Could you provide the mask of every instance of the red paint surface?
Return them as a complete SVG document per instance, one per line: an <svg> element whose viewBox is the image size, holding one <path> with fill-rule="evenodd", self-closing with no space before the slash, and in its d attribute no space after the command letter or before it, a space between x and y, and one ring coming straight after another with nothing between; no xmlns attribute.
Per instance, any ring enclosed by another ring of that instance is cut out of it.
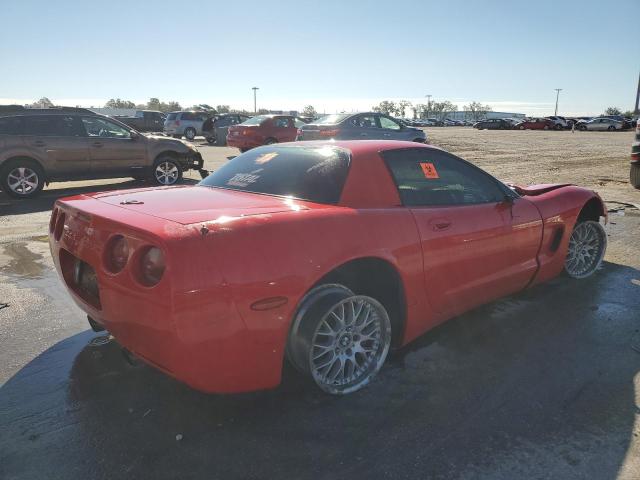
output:
<svg viewBox="0 0 640 480"><path fill-rule="evenodd" d="M287 333L299 301L316 282L337 267L355 258L374 257L387 261L399 273L405 298L403 345L453 315L556 276L562 271L569 236L580 210L595 193L575 186L536 189L536 194L515 199L514 203L408 208L401 205L396 187L378 152L398 148L433 148L408 142L331 142L352 151L351 165L339 205L324 205L270 196L193 186L165 187L76 196L57 201L53 216L65 213L63 230L58 241L51 232L50 243L54 262L74 299L92 318L106 327L124 346L162 370L197 389L210 392L240 392L272 387L280 382ZM61 248L95 268L100 289L100 309L78 295ZM166 257L166 273L155 287L145 287L138 280L139 253L151 244L160 248ZM126 267L115 275L105 268L105 245L115 234L126 236L131 254ZM557 251L551 249L556 229L564 229L565 233ZM121 205L124 200L137 200L144 203Z"/></svg>

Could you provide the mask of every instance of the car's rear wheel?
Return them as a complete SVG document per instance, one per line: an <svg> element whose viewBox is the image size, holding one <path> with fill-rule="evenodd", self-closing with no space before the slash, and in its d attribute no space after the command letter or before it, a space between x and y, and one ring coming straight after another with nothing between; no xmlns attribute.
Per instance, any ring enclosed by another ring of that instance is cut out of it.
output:
<svg viewBox="0 0 640 480"><path fill-rule="evenodd" d="M613 131L615 130L615 126L612 125L611 124L608 128L609 131Z"/></svg>
<svg viewBox="0 0 640 480"><path fill-rule="evenodd" d="M244 153L250 150L249 148L239 148L239 151L242 153Z"/></svg>
<svg viewBox="0 0 640 480"><path fill-rule="evenodd" d="M635 164L635 163L630 165L630 184L635 188L640 189L640 164Z"/></svg>
<svg viewBox="0 0 640 480"><path fill-rule="evenodd" d="M152 180L159 185L173 185L179 182L182 178L183 174L182 167L176 159L170 156L164 155L157 159L153 167Z"/></svg>
<svg viewBox="0 0 640 480"><path fill-rule="evenodd" d="M524 130L525 128L526 127L522 125L520 126L519 127L520 130Z"/></svg>
<svg viewBox="0 0 640 480"><path fill-rule="evenodd" d="M600 265L605 254L607 242L606 233L602 225L596 221L589 220L576 223L570 238L567 256L565 260L565 270L568 275L574 278L579 279L585 278L593 274Z"/></svg>
<svg viewBox="0 0 640 480"><path fill-rule="evenodd" d="M264 143L264 145L269 145L273 144L278 143L277 139L273 138L268 138Z"/></svg>
<svg viewBox="0 0 640 480"><path fill-rule="evenodd" d="M560 124L556 124L555 127L556 130L562 130L563 128L564 127Z"/></svg>
<svg viewBox="0 0 640 480"><path fill-rule="evenodd" d="M580 125L578 128L580 129L578 130L585 131L587 130L587 127L584 125Z"/></svg>
<svg viewBox="0 0 640 480"><path fill-rule="evenodd" d="M184 136L189 140L193 140L195 138L196 134L196 130L192 127L187 127L184 132Z"/></svg>
<svg viewBox="0 0 640 480"><path fill-rule="evenodd" d="M206 137L206 140L209 145L214 145L216 142L216 137Z"/></svg>
<svg viewBox="0 0 640 480"><path fill-rule="evenodd" d="M31 198L39 194L44 187L45 179L44 171L39 164L32 160L26 159L19 159L8 163L7 165L0 169L0 185L3 191L14 198Z"/></svg>
<svg viewBox="0 0 640 480"><path fill-rule="evenodd" d="M340 395L354 392L367 385L383 365L391 345L391 323L386 310L383 305L372 297L361 295L355 295L345 287L338 285L323 285L311 292L305 299L298 315L299 325L292 333L289 350L290 358L297 368L310 375L318 387L327 393Z"/></svg>

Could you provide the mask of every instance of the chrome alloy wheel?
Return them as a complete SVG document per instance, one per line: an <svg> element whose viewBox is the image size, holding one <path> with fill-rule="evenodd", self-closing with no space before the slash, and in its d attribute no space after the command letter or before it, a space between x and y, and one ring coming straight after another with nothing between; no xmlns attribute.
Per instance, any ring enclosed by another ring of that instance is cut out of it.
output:
<svg viewBox="0 0 640 480"><path fill-rule="evenodd" d="M313 335L309 352L309 363L312 375L318 386L326 392L334 394L347 394L364 387L380 369L386 358L391 341L391 331L390 320L384 307L375 299L365 296L351 296L334 305L320 321Z"/></svg>
<svg viewBox="0 0 640 480"><path fill-rule="evenodd" d="M38 188L39 180L37 173L29 167L17 167L10 171L7 178L7 183L12 192L18 195L25 196L30 194Z"/></svg>
<svg viewBox="0 0 640 480"><path fill-rule="evenodd" d="M575 226L569 242L567 257L565 261L565 270L569 276L579 279L588 277L598 268L605 254L607 240L605 231L601 224L595 221L587 221L579 223Z"/></svg>
<svg viewBox="0 0 640 480"><path fill-rule="evenodd" d="M157 164L155 171L155 175L156 179L159 184L168 185L173 185L178 180L179 176L179 172L178 167L173 163L168 161L164 161Z"/></svg>

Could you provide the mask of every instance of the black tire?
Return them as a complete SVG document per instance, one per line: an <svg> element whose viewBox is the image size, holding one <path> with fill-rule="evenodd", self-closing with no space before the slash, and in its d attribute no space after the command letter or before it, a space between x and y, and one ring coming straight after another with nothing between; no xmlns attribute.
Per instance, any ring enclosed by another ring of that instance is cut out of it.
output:
<svg viewBox="0 0 640 480"><path fill-rule="evenodd" d="M517 127L521 130L525 130L525 127L521 125L522 126Z"/></svg>
<svg viewBox="0 0 640 480"><path fill-rule="evenodd" d="M197 132L196 131L193 127L189 127L185 129L184 134L185 138L191 141L194 140L195 137Z"/></svg>
<svg viewBox="0 0 640 480"><path fill-rule="evenodd" d="M585 125L581 125L577 128L581 131L587 131L587 127Z"/></svg>
<svg viewBox="0 0 640 480"><path fill-rule="evenodd" d="M168 186L177 184L182 180L183 174L183 170L181 165L174 157L165 154L158 157L154 163L150 176L150 180L157 185Z"/></svg>
<svg viewBox="0 0 640 480"><path fill-rule="evenodd" d="M289 338L288 355L294 366L311 377L319 388L327 393L341 395L351 393L367 385L379 370L384 362L391 344L391 324L386 310L381 303L370 297L354 294L346 287L336 284L326 284L315 288L304 297L293 323Z"/></svg>
<svg viewBox="0 0 640 480"><path fill-rule="evenodd" d="M634 163L630 165L630 183L634 188L639 189L640 189L640 164L639 164Z"/></svg>
<svg viewBox="0 0 640 480"><path fill-rule="evenodd" d="M598 221L590 220L576 222L572 231L565 261L565 274L574 279L582 279L590 277L597 270L601 264L605 254L607 245L607 236L603 226Z"/></svg>
<svg viewBox="0 0 640 480"><path fill-rule="evenodd" d="M239 151L242 153L244 153L250 150L250 148L239 148Z"/></svg>
<svg viewBox="0 0 640 480"><path fill-rule="evenodd" d="M216 142L216 137L207 137L206 140L209 145L214 145Z"/></svg>
<svg viewBox="0 0 640 480"><path fill-rule="evenodd" d="M40 165L35 161L27 158L22 159L18 159L7 162L0 169L0 188L8 195L15 198L27 199L37 196L43 189L45 182L45 176L44 171ZM16 186L16 181L21 182Z"/></svg>
<svg viewBox="0 0 640 480"><path fill-rule="evenodd" d="M615 128L615 126L611 125L608 127L608 131L613 131L617 130Z"/></svg>
<svg viewBox="0 0 640 480"><path fill-rule="evenodd" d="M268 138L264 143L264 145L269 145L273 144L278 143L277 139L273 138Z"/></svg>
<svg viewBox="0 0 640 480"><path fill-rule="evenodd" d="M555 129L558 130L562 130L563 128L563 126L559 124L556 124Z"/></svg>

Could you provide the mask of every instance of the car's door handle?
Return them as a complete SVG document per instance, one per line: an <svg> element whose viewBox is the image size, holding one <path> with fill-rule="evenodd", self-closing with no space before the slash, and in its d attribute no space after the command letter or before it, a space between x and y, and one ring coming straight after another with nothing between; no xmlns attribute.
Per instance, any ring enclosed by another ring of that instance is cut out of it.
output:
<svg viewBox="0 0 640 480"><path fill-rule="evenodd" d="M103 143L101 142L95 142L94 141L93 146L97 148L101 148L103 145Z"/></svg>
<svg viewBox="0 0 640 480"><path fill-rule="evenodd" d="M435 231L442 231L446 230L450 227L452 223L450 220L444 219L435 219L429 222L434 232Z"/></svg>
<svg viewBox="0 0 640 480"><path fill-rule="evenodd" d="M36 141L32 144L35 146L41 147L46 145L47 144L43 141Z"/></svg>

